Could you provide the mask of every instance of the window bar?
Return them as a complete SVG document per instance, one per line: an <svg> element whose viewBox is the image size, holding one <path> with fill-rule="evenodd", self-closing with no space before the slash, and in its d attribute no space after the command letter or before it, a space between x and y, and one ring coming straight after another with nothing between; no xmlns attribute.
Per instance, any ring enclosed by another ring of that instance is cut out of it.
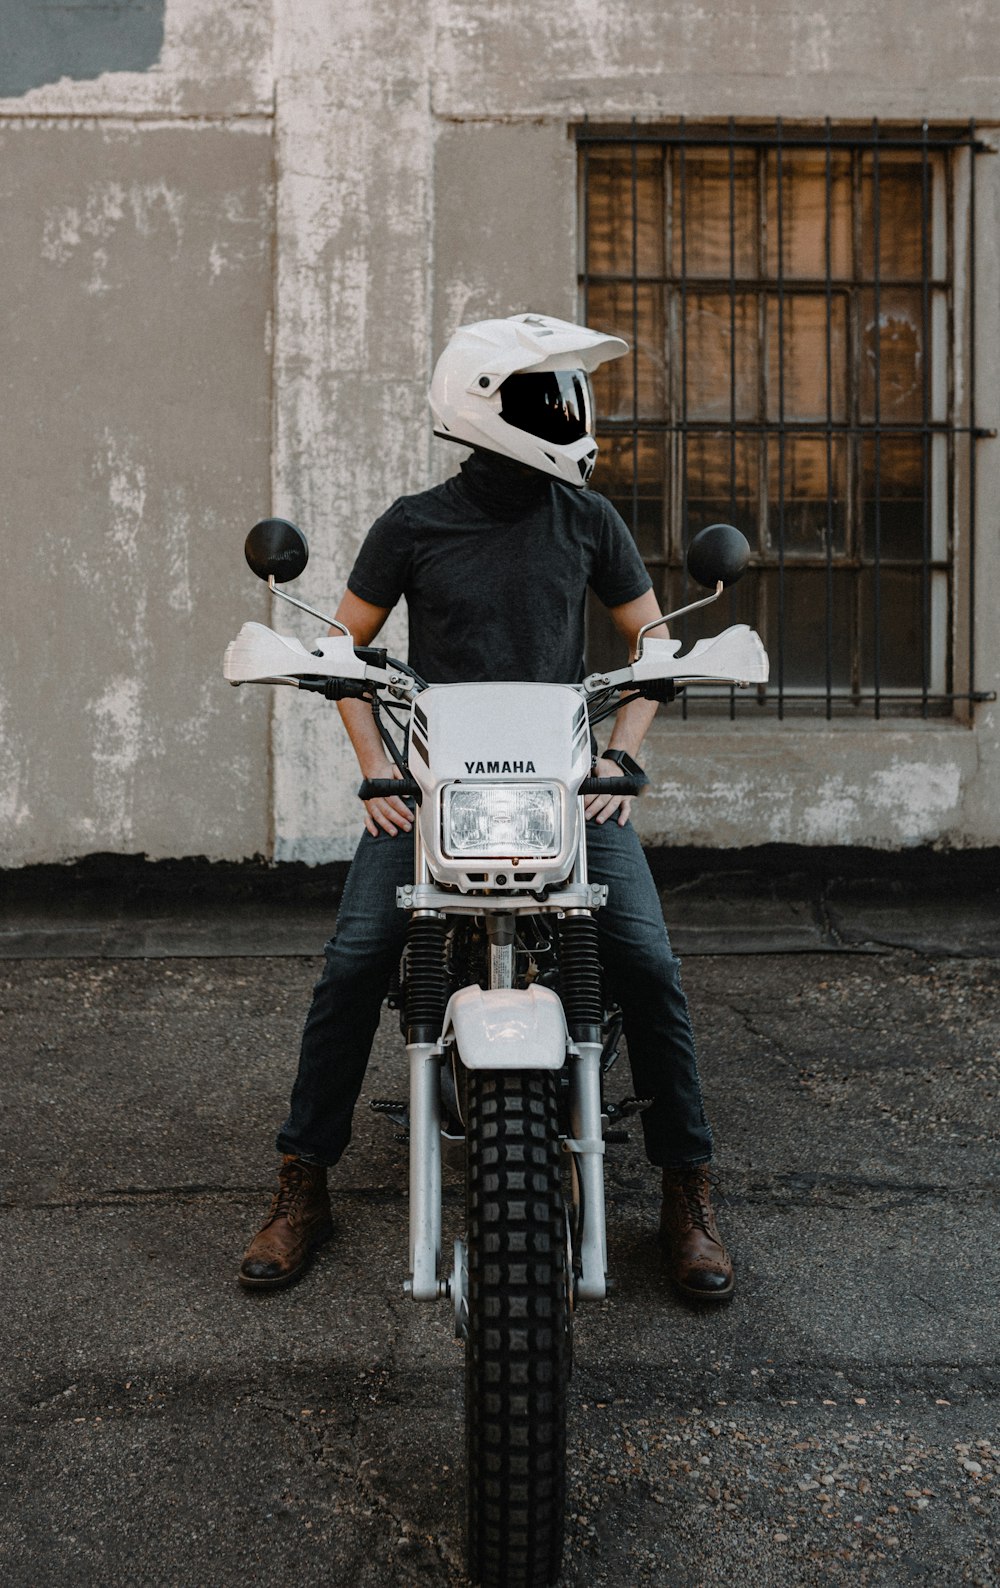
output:
<svg viewBox="0 0 1000 1588"><path fill-rule="evenodd" d="M632 423L631 430L632 452L632 522L631 526L633 537L638 541L639 535L638 419L638 200L636 118L632 117L632 136L630 148L631 226L631 275L632 309L631 327L632 333Z"/></svg>
<svg viewBox="0 0 1000 1588"><path fill-rule="evenodd" d="M921 601L922 622L921 651L922 716L927 719L930 679L931 607L930 569L931 549L931 465L929 424L930 418L930 369L932 345L929 280L933 262L929 257L929 176L928 125L925 119L922 125L921 160L921 249L922 385L921 394L922 416L922 546Z"/></svg>
<svg viewBox="0 0 1000 1588"><path fill-rule="evenodd" d="M688 361L687 290L687 184L686 147L683 137L685 123L682 117L681 124L682 137L679 152L680 205L681 359L680 417L681 423L681 526L682 604L686 605L688 598L688 580L686 562L686 552L690 538L690 526L688 480L688 400L687 395ZM682 639L686 650L690 622L686 615L682 620ZM682 720L687 720L689 707L688 695L685 690L682 694Z"/></svg>
<svg viewBox="0 0 1000 1588"><path fill-rule="evenodd" d="M778 527L778 718L782 721L784 714L785 602L785 399L784 361L783 180L782 122L780 117L776 119L777 211L778 355L778 452L779 474Z"/></svg>
<svg viewBox="0 0 1000 1588"><path fill-rule="evenodd" d="M976 153L993 152L993 146L966 132L961 136L944 133L931 140L934 147L943 149L970 148ZM878 135L878 145L881 151L920 151L921 139L919 133L898 132ZM785 134L785 148L822 151L825 146L825 133L799 133L793 129L792 135ZM645 132L636 130L633 140L639 144L671 145L681 141L679 129L665 128ZM688 132L688 143L708 147L729 145L729 132L713 128L702 128L693 139ZM775 139L765 131L747 128L738 140L741 147L774 147ZM844 136L833 138L834 146L848 150L863 150L871 147L872 139L849 132ZM625 134L606 129L600 132L589 132L589 141L606 144L624 142Z"/></svg>
<svg viewBox="0 0 1000 1588"><path fill-rule="evenodd" d="M590 237L589 229L590 217L589 199L590 195L590 168L589 145L588 141L583 141L581 213L583 256L582 285L583 298L582 309L583 324L586 324L589 316L589 271ZM589 129L588 116L584 115L584 133Z"/></svg>
<svg viewBox="0 0 1000 1588"><path fill-rule="evenodd" d="M764 493L758 509L766 515L761 527L765 537L759 555L767 564L767 529L766 448L769 437L778 447L776 538L771 564L779 579L778 645L779 649L778 688L771 698L776 700L779 716L785 716L785 643L789 612L786 574L790 568L786 538L790 519L785 499L789 435L816 433L818 423L789 419L785 411L788 370L784 360L790 285L823 301L826 313L825 338L826 345L825 440L827 486L825 547L803 561L825 576L826 675L816 680L816 689L795 689L795 699L822 701L828 717L840 700L836 687L838 570L842 567L854 588L854 617L851 627L855 667L865 633L867 612L871 638L863 648L871 653L874 677L865 688L859 675L852 690L855 706L872 708L879 717L890 701L914 702L915 712L926 717L947 703L976 699L974 675L976 640L973 611L976 549L972 534L978 491L975 439L983 433L976 422L977 396L975 389L975 302L976 172L975 154L987 146L978 141L974 119L957 136L922 123L909 134L885 133L875 117L863 134L848 134L826 118L815 134L800 136L796 127L789 131L776 121L768 133L753 129L737 140L735 118L729 116L721 128L692 131L680 117L673 127L650 133L640 132L634 117L631 126L631 162L632 182L631 271L600 271L601 280L631 282L633 340L637 344L640 327L638 232L639 175L637 145L651 143L679 150L671 171L680 181L670 198L671 225L681 222L680 269L676 244L672 241L670 262L664 274L643 276L643 284L659 281L681 310L680 347L681 382L671 381L672 396L670 417L640 419L637 357L633 367L632 416L607 422L607 432L630 433L633 446L632 493L635 519L641 504L641 472L638 466L638 436L665 434L671 454L664 460L674 479L680 466L679 498L676 485L670 491L663 507L668 520L666 555L647 558L648 564L678 569L675 535L679 526L685 541L692 527L691 521L689 469L691 435L719 436L719 419L691 420L686 385L690 348L687 310L692 290L729 294L729 360L730 392L728 426L731 504L734 518L740 507L738 471L741 441L751 445L755 436L761 451L757 474ZM921 409L917 422L897 420L882 401L882 310L887 291L910 283L883 269L881 254L882 217L881 210L882 163L886 150L907 150L921 171L921 310L923 341L921 375ZM726 149L729 170L728 197L730 228L728 277L702 283L690 276L686 232L689 205L687 149L703 146ZM788 224L783 207L795 174L785 166L786 150L811 148L824 150L824 217L826 228L822 273L812 280L798 279L791 285L784 273L784 239ZM886 555L882 493L884 468L882 456L885 436L919 436L922 472L922 554L918 565L913 541L908 556ZM935 670L936 644L934 625L939 581L943 572L948 575L948 633L954 643L956 628L955 537L967 527L956 523L953 489L955 452L968 448L969 474L966 501L969 521L968 582L962 577L962 594L967 598L969 683L965 692L955 686L953 649L946 654L947 677L938 680ZM850 338L848 383L851 411L843 420L834 417L837 389L833 368L836 347L833 320L839 286L833 224L838 198L833 151L850 159L853 174L855 263L851 279L844 283L848 296ZM743 149L758 151L758 200L765 198L767 150L777 150L778 215L778 280L767 276L767 210L758 216L756 232L761 262L753 279L747 272L739 276L737 161ZM885 688L895 680L894 664L883 656L883 609L890 595L882 586L882 574L898 567L916 576L919 567L922 622L920 662L911 654L912 689ZM765 403L762 417L740 421L737 382L739 366L737 296L741 292L757 298L758 335L767 330L767 300L772 295L777 299L777 372L770 359L765 362L757 383L757 403ZM970 184L965 236L969 247L967 284L969 307L960 329L954 322L954 164L968 150ZM861 545L850 532L847 546L840 553L837 541L838 440L852 450L847 462L847 495L841 509L847 514L849 531L865 498L870 498L872 552L866 548L866 515L861 514ZM939 295L943 295L948 327L947 412L935 418L934 331ZM948 464L946 546L935 552L935 493L931 488L939 435L945 440ZM937 212L937 162L942 156L946 225L944 269L938 273L934 218ZM953 362L961 328L969 334L967 398L956 391ZM593 278L589 231L594 205L587 216L587 191L581 206L587 243L581 278L585 302ZM586 143L623 143L629 135L625 129L598 129L585 124L581 140ZM871 162L870 224L863 217L863 170ZM872 239L873 263L871 275L867 281L861 244L866 226ZM863 390L873 378L873 396L868 417L857 409ZM778 399L776 421L767 419L767 385ZM581 164L586 189L594 166L585 148ZM874 313L857 315L858 299L871 303ZM874 336L874 348L866 344L863 327L867 320ZM869 456L867 469L859 469L855 448ZM866 580L872 580L872 600L861 600ZM672 337L677 335L675 314L669 314ZM767 607L766 591L760 591L757 604ZM862 474L868 473L867 490L859 491ZM964 412L956 412L960 397Z"/></svg>
<svg viewBox="0 0 1000 1588"><path fill-rule="evenodd" d="M729 117L728 126L729 278L730 316L730 346L729 350L730 378L729 460L730 464L730 520L734 523L737 515L736 443L736 292L735 287L736 253L735 160L735 118ZM729 711L731 720L735 718L735 690L731 685ZM729 601L731 623L735 594L731 590Z"/></svg>
<svg viewBox="0 0 1000 1588"><path fill-rule="evenodd" d="M881 292L879 151L877 118L872 119L872 207L874 294L874 576L873 585L874 615L874 714L877 721L881 716L881 666Z"/></svg>
<svg viewBox="0 0 1000 1588"><path fill-rule="evenodd" d="M826 143L825 148L825 244L824 255L826 310L826 442L827 498L825 604L826 719L832 719L833 602L833 565L832 561L834 525L833 513L832 356L832 178L831 123L828 115L825 120Z"/></svg>
<svg viewBox="0 0 1000 1588"><path fill-rule="evenodd" d="M977 477L976 342L975 312L976 300L976 122L970 117L969 126L970 151L968 229L968 298L969 306L968 373L969 389L968 412L968 557L968 691L975 696L975 518L977 502Z"/></svg>

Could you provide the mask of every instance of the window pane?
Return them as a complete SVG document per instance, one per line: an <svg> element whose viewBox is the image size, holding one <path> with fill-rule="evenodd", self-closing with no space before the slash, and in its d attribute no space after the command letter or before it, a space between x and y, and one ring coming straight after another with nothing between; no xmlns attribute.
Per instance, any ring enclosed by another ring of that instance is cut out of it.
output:
<svg viewBox="0 0 1000 1588"><path fill-rule="evenodd" d="M831 440L832 490L828 489L827 442L825 437L785 436L783 446L776 436L768 439L768 533L771 547L776 549L781 543L782 527L786 555L825 555L828 532L832 532L831 550L838 555L846 551L846 440L841 436Z"/></svg>
<svg viewBox="0 0 1000 1588"><path fill-rule="evenodd" d="M591 286L588 297L588 324L597 329L620 336L629 344L629 354L602 365L594 372L593 382L597 412L601 417L630 418L634 415L656 419L662 418L666 407L665 338L663 318L663 291L661 287L641 284L634 291L630 283ZM637 376L637 391L633 388L635 372Z"/></svg>
<svg viewBox="0 0 1000 1588"><path fill-rule="evenodd" d="M733 520L754 547L758 542L760 441L755 437L731 437L724 434L691 434L687 443L687 516L690 535L712 522Z"/></svg>
<svg viewBox="0 0 1000 1588"><path fill-rule="evenodd" d="M759 206L757 192L757 156L753 151L735 150L731 169L728 150L686 149L682 160L680 151L675 151L673 172L672 233L672 271L677 277L686 272L687 277L757 277L758 267Z"/></svg>
<svg viewBox="0 0 1000 1588"><path fill-rule="evenodd" d="M876 330L875 291L867 288L859 293L860 340L861 344L860 396L861 416L865 422L875 419L876 359L878 363L878 381L880 400L879 419L884 422L920 422L923 414L923 367L924 345L922 318L922 295L919 289L884 288L879 292L878 325Z"/></svg>
<svg viewBox="0 0 1000 1588"><path fill-rule="evenodd" d="M770 659L770 689L777 689L779 678L779 648L782 634L783 687L825 691L827 674L828 588L832 622L831 649L832 687L843 690L851 686L851 616L854 576L850 570L834 569L829 581L825 569L795 569L785 569L783 610L779 602L778 572L771 570L760 573L760 632Z"/></svg>
<svg viewBox="0 0 1000 1588"><path fill-rule="evenodd" d="M924 448L920 437L882 438L877 453L874 441L866 440L861 445L861 482L864 556L875 557L876 500L878 504L880 556L891 558L907 558L922 562L924 538Z"/></svg>
<svg viewBox="0 0 1000 1588"><path fill-rule="evenodd" d="M630 528L644 557L658 557L664 552L663 529L665 486L664 455L664 435L639 435L635 443L630 435L603 435L599 437L599 455L593 479L594 487L611 500Z"/></svg>
<svg viewBox="0 0 1000 1588"><path fill-rule="evenodd" d="M586 213L588 230L586 268L591 274L633 272L633 166L630 148L614 146L608 149L589 149L586 157L587 173ZM663 155L659 148L638 146L636 150L635 179L637 200L636 271L639 275L662 275L664 266Z"/></svg>
<svg viewBox="0 0 1000 1588"><path fill-rule="evenodd" d="M920 281L922 277L922 226L923 183L920 157L896 153L880 153L878 161L878 240L879 270L882 277ZM862 157L861 201L861 274L870 281L874 274L875 247L874 182L874 157L868 153ZM927 187L927 208L929 225L933 190L933 171L929 161ZM927 242L928 273L930 269L930 238Z"/></svg>
<svg viewBox="0 0 1000 1588"><path fill-rule="evenodd" d="M782 157L780 234L782 274L787 278L826 279L827 216L829 203L830 259L830 278L850 279L851 273L851 183L850 156L842 151L831 152L828 201L826 161L824 153L785 150ZM777 152L767 156L767 274L777 276L779 235Z"/></svg>
<svg viewBox="0 0 1000 1588"><path fill-rule="evenodd" d="M724 293L688 294L686 305L687 418L692 419L753 419L757 417L759 368L757 315L758 301L756 295L736 295L735 299Z"/></svg>
<svg viewBox="0 0 1000 1588"><path fill-rule="evenodd" d="M880 689L920 689L922 680L922 581L920 573L893 569L882 569L879 582L880 588L879 633ZM874 570L868 569L861 573L861 631L862 687L872 689L875 681L875 592Z"/></svg>
<svg viewBox="0 0 1000 1588"><path fill-rule="evenodd" d="M828 339L827 330L827 304L825 295L785 294L780 307L781 339L779 344L779 299L770 295L767 304L767 418L775 423L782 417L787 421L827 419L827 344L829 339L831 373L829 396L831 420L841 421L847 418L847 299L840 293L832 298ZM779 345L783 351L782 368L779 372Z"/></svg>

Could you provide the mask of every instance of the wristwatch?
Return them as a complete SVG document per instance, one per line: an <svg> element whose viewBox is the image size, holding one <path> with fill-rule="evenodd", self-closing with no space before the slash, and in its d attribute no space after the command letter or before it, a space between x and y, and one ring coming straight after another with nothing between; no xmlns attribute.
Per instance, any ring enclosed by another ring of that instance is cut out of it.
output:
<svg viewBox="0 0 1000 1588"><path fill-rule="evenodd" d="M627 776L641 781L644 786L649 780L642 767L624 750L608 748L598 758L615 762Z"/></svg>

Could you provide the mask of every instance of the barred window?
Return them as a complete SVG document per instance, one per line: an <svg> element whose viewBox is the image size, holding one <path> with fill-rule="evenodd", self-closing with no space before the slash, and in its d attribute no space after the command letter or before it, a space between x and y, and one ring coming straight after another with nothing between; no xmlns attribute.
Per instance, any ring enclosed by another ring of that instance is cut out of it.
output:
<svg viewBox="0 0 1000 1588"><path fill-rule="evenodd" d="M699 527L722 518L738 524L752 544L752 570L727 599L729 619L757 626L772 657L771 683L747 699L728 692L729 711L773 704L779 711L946 713L975 696L970 611L975 503L974 153L975 129L797 129L744 127L725 128L580 129L581 310L588 324L623 335L633 351L595 375L601 455L593 484L612 499L634 532L665 610L692 599L683 569L683 550ZM722 604L684 622L685 642L717 629ZM590 635L595 664L605 661L607 640L598 617Z"/></svg>

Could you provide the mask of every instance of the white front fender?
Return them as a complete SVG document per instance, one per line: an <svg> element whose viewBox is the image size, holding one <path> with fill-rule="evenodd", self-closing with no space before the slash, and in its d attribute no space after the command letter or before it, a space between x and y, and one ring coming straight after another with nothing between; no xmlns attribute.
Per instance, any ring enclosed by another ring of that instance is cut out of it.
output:
<svg viewBox="0 0 1000 1588"><path fill-rule="evenodd" d="M468 986L453 994L445 1012L444 1037L454 1036L461 1062L470 1070L527 1070L560 1069L565 1062L569 1040L561 1000L550 989L534 986L527 989L497 989L485 991L477 986Z"/></svg>

